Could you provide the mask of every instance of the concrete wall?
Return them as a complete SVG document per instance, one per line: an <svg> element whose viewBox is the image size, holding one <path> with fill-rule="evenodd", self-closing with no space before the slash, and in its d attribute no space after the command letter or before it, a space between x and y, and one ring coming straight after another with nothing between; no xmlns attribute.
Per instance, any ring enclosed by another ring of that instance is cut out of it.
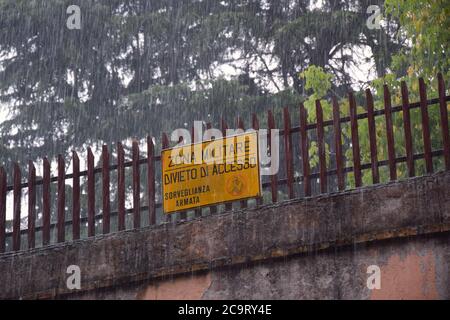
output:
<svg viewBox="0 0 450 320"><path fill-rule="evenodd" d="M146 299L194 298L217 299L379 299L446 299L450 298L449 255L450 249L448 239L421 239L387 242L374 246L359 246L342 250L333 250L257 264L214 271L195 276L187 276L155 282L136 291L136 297ZM378 265L381 270L381 290L369 290L366 285L368 276L366 268L371 265ZM110 297L117 297L114 292Z"/></svg>
<svg viewBox="0 0 450 320"><path fill-rule="evenodd" d="M189 221L122 232L24 252L0 255L0 298L63 298L88 299L92 298L139 299L236 299L369 299L400 298L450 299L450 171L383 185L379 185L341 193L285 202L242 211L230 212ZM72 263L81 267L81 290L70 291L66 286L66 267ZM381 271L381 289L368 290L367 283L367 267L371 265L378 265Z"/></svg>

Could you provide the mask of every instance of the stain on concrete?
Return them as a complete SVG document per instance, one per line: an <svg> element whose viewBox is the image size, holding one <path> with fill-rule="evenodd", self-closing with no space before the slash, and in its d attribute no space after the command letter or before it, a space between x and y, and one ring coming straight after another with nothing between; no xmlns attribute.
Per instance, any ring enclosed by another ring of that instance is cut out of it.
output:
<svg viewBox="0 0 450 320"><path fill-rule="evenodd" d="M436 270L434 253L429 249L424 256L417 253L408 254L403 257L397 254L392 255L388 260L386 265L380 266L381 270L381 289L372 291L371 300L388 299L386 300L399 299L409 300L416 299L438 299L439 295L436 286Z"/></svg>
<svg viewBox="0 0 450 320"><path fill-rule="evenodd" d="M161 280L150 285L138 294L138 299L147 300L198 300L202 298L204 293L211 286L211 277L209 272L204 274L199 274L186 277L178 277L167 280Z"/></svg>

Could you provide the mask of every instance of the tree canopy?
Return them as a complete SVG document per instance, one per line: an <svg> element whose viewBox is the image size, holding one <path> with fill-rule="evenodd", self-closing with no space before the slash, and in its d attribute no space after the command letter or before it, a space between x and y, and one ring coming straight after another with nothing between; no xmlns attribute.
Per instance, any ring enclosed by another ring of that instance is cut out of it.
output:
<svg viewBox="0 0 450 320"><path fill-rule="evenodd" d="M350 87L357 85L351 73L351 66L358 63L357 48L366 48L375 64L375 74L382 77L390 64L392 55L404 46L395 33L396 24L390 24L377 31L366 28L367 5L383 2L356 0L349 1L327 0L320 6L308 0L258 1L229 0L220 2L211 0L193 1L174 0L168 1L88 0L79 2L82 28L73 30L66 28L67 8L73 2L58 0L39 1L17 0L0 0L0 100L9 111L9 117L0 124L2 147L1 162L22 161L69 152L73 148L81 151L87 144L108 143L133 137L142 138L149 134L159 137L160 132L191 124L193 120L205 120L217 124L221 115L230 120L239 114L245 117L250 113L297 103L311 92L300 73L313 64L334 75L329 94L344 95Z"/></svg>

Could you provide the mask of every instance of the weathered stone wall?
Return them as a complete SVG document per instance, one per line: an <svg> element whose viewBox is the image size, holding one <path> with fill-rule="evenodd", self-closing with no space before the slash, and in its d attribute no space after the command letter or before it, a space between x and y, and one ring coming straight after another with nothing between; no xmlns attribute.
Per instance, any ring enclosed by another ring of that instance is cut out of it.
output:
<svg viewBox="0 0 450 320"><path fill-rule="evenodd" d="M328 298L345 299L410 298L450 299L450 171L422 177L335 194L290 201L258 208L220 214L189 221L122 232L24 252L0 255L0 298L122 298L157 299L161 298L264 299L324 299ZM66 267L72 264L80 265L82 275L81 291L71 291L66 288ZM369 290L366 285L368 265L378 265L381 270L381 290Z"/></svg>

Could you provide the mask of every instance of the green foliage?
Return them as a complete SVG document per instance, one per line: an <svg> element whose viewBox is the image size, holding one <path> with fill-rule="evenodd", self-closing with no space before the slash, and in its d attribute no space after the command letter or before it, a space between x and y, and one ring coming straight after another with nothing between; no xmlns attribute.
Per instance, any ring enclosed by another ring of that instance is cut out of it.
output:
<svg viewBox="0 0 450 320"><path fill-rule="evenodd" d="M325 98L332 86L333 75L324 71L322 67L311 65L298 75L305 80L305 89L312 91L304 102L304 106L307 111L308 118L308 122L316 122L316 100L320 100L323 112L324 120L331 119L332 111L331 104ZM316 142L312 141L309 147L310 163L311 167L315 167L319 165L318 146ZM330 160L329 144L325 142L327 163L329 166Z"/></svg>
<svg viewBox="0 0 450 320"><path fill-rule="evenodd" d="M322 67L313 65L311 65L304 70L304 71L300 73L300 77L305 79L305 90L312 90L313 94L308 98L313 98L320 99L324 97L332 87L332 83L333 75L325 72Z"/></svg>
<svg viewBox="0 0 450 320"><path fill-rule="evenodd" d="M395 17L399 20L401 28L399 32L405 32L411 42L411 46L403 49L393 60L392 67L394 71L399 72L406 70L409 76L421 76L429 78L434 78L438 71L444 73L447 80L450 78L450 56L448 53L450 50L450 2L445 0L427 1L429 0L385 0L386 13Z"/></svg>

